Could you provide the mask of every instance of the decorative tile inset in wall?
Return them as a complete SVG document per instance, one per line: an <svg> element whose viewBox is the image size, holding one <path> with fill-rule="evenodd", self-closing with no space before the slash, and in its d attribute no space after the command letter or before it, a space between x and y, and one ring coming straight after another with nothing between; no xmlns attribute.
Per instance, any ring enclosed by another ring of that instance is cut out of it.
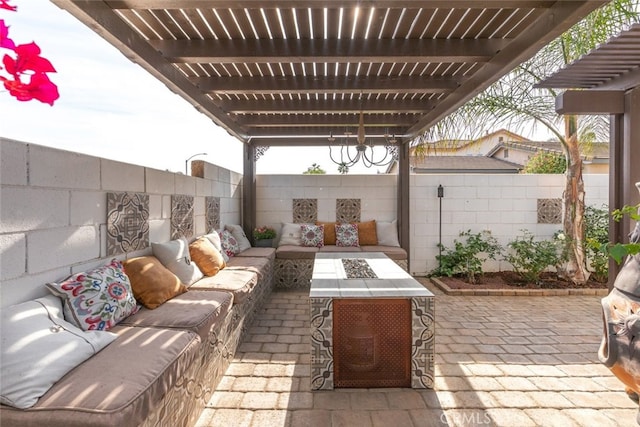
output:
<svg viewBox="0 0 640 427"><path fill-rule="evenodd" d="M559 198L555 199L537 199L537 222L543 224L560 224L562 221L562 199Z"/></svg>
<svg viewBox="0 0 640 427"><path fill-rule="evenodd" d="M220 197L206 196L205 198L206 210L205 215L206 213L206 232L209 233L213 230L218 230L220 227Z"/></svg>
<svg viewBox="0 0 640 427"><path fill-rule="evenodd" d="M360 222L361 214L361 199L336 199L336 222Z"/></svg>
<svg viewBox="0 0 640 427"><path fill-rule="evenodd" d="M434 361L435 347L435 306L433 297L426 298L411 298L412 336L412 357L411 380L412 388L433 388L434 384L434 369L435 365Z"/></svg>
<svg viewBox="0 0 640 427"><path fill-rule="evenodd" d="M182 237L188 238L193 236L194 232L194 197L186 195L171 195L171 239L178 239Z"/></svg>
<svg viewBox="0 0 640 427"><path fill-rule="evenodd" d="M310 298L311 356L311 386L312 390L330 390L334 388L333 355L332 351L333 345L333 300L330 298Z"/></svg>
<svg viewBox="0 0 640 427"><path fill-rule="evenodd" d="M293 223L315 223L317 219L318 208L317 199L293 199Z"/></svg>
<svg viewBox="0 0 640 427"><path fill-rule="evenodd" d="M143 249L149 246L149 198L148 194L130 193L122 192L124 193L107 193L107 255L109 256Z"/></svg>

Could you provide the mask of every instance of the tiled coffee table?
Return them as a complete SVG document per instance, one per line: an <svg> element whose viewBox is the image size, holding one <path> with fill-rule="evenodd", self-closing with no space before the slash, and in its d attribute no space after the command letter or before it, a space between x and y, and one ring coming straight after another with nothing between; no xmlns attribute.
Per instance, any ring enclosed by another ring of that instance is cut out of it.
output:
<svg viewBox="0 0 640 427"><path fill-rule="evenodd" d="M317 253L315 259L310 292L311 334L311 390L324 390L336 387L393 387L432 388L434 375L435 324L434 295L383 253Z"/></svg>

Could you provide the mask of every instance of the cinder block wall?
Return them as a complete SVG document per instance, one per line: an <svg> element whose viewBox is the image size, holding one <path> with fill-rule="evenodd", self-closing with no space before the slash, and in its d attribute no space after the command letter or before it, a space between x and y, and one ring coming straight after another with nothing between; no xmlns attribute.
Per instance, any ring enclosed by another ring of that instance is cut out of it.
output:
<svg viewBox="0 0 640 427"><path fill-rule="evenodd" d="M0 138L0 305L5 306L47 294L43 283L62 279L71 274L101 265L113 258L106 255L106 193L111 192L133 192L149 194L149 242L162 242L170 240L171 194L194 195L194 230L196 235L208 232L205 228L205 196L221 197L220 224L241 223L241 174L210 164L204 164L204 178L198 178L12 140ZM152 250L148 249L116 256L120 259L147 254Z"/></svg>
<svg viewBox="0 0 640 427"><path fill-rule="evenodd" d="M540 239L552 237L554 233L562 228L560 223L538 223L538 199L561 199L564 188L564 175L438 174L412 174L410 178L410 271L416 275L424 275L437 267L437 262L440 221L437 187L443 184L444 194L442 201L442 244L451 249L454 239L460 239L459 233L470 229L474 233L489 229L503 246L521 234L521 229L527 229ZM257 177L257 222L261 225L270 225L279 230L282 222L291 222L293 213L293 199L316 198L318 202L318 220L328 221L335 220L336 199L356 198L361 200L361 220L396 220L397 175L391 175L264 175ZM585 175L586 204L600 207L608 202L608 175ZM510 270L511 266L504 262L488 262L485 266L486 271Z"/></svg>

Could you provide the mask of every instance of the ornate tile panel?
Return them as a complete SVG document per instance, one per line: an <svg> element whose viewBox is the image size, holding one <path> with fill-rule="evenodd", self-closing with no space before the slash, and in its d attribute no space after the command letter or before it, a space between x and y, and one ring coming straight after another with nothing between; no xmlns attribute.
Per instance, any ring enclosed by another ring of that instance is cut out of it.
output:
<svg viewBox="0 0 640 427"><path fill-rule="evenodd" d="M122 192L124 193L107 193L107 255L109 256L143 249L149 246L149 226L148 222L149 214L149 196L146 194Z"/></svg>
<svg viewBox="0 0 640 427"><path fill-rule="evenodd" d="M194 197L186 195L171 195L171 239L177 239L183 237L189 238L193 236L194 232Z"/></svg>
<svg viewBox="0 0 640 427"><path fill-rule="evenodd" d="M412 324L412 371L411 378L412 388L433 388L434 380L434 363L435 341L435 306L434 297L428 298L411 298Z"/></svg>
<svg viewBox="0 0 640 427"><path fill-rule="evenodd" d="M318 208L317 199L293 199L293 223L315 223L317 219Z"/></svg>
<svg viewBox="0 0 640 427"><path fill-rule="evenodd" d="M332 352L333 344L333 303L331 298L310 298L311 360L311 386L312 390L329 390L334 388L333 356Z"/></svg>
<svg viewBox="0 0 640 427"><path fill-rule="evenodd" d="M361 199L336 199L336 222L360 222L361 214Z"/></svg>
<svg viewBox="0 0 640 427"><path fill-rule="evenodd" d="M562 199L559 198L555 199L537 199L537 213L538 223L547 224L558 224L562 223Z"/></svg>
<svg viewBox="0 0 640 427"><path fill-rule="evenodd" d="M205 214L206 228L206 232L209 233L213 230L218 230L220 227L220 197L206 196L205 198L206 210Z"/></svg>

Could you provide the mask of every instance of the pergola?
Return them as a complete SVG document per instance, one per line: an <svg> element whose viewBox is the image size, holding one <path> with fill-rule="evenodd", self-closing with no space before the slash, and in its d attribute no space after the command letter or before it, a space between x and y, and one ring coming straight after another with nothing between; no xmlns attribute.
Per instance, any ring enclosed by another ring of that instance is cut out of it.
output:
<svg viewBox="0 0 640 427"><path fill-rule="evenodd" d="M564 91L556 100L556 111L560 114L603 114L610 115L610 178L609 205L610 209L620 208L625 205L635 205L640 203L640 197L634 183L640 182L640 24L633 24L630 28L566 67L539 83L538 87L572 89ZM629 221L618 222L610 221L609 240L613 242L627 242L631 226ZM610 278L614 278L620 267L610 261ZM614 283L610 279L610 286Z"/></svg>
<svg viewBox="0 0 640 427"><path fill-rule="evenodd" d="M377 0L52 0L111 43L245 145L243 198L244 226L250 230L255 224L255 162L268 146L329 145L328 137L356 131L362 113L367 142L376 145L395 144L399 156L398 216L402 246L408 249L409 189L408 149L411 141L543 47L607 0Z"/></svg>

